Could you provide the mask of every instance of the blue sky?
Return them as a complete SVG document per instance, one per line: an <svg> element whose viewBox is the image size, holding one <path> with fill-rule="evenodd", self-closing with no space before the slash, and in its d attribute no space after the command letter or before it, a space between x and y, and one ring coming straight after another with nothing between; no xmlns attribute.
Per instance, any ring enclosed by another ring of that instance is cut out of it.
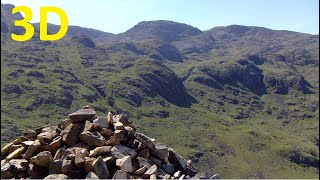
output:
<svg viewBox="0 0 320 180"><path fill-rule="evenodd" d="M69 18L69 24L98 29L107 32L116 33L120 33L125 31L132 27L140 21L161 20L169 20L189 24L203 30L207 30L217 26L225 26L234 24L265 27L267 28L281 30L288 30L313 34L319 34L319 0L134 0L80 0L74 1L68 0L64 1L60 0L1 0L2 3L9 3L17 5L26 5L33 9L34 15L33 22L39 22L39 6L57 6L65 10ZM60 24L59 19L54 15L49 15L49 23Z"/></svg>

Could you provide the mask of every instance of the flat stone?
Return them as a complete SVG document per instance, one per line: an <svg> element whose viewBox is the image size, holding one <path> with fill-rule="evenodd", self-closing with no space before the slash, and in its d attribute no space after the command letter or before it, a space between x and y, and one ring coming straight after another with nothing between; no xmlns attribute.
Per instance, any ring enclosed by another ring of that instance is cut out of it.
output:
<svg viewBox="0 0 320 180"><path fill-rule="evenodd" d="M109 170L108 169L101 156L100 156L93 162L92 166L93 165L94 172L97 174L100 179L106 179L110 178Z"/></svg>
<svg viewBox="0 0 320 180"><path fill-rule="evenodd" d="M107 118L100 117L94 120L93 121L94 128L98 129L107 128L109 127L109 124Z"/></svg>
<svg viewBox="0 0 320 180"><path fill-rule="evenodd" d="M40 166L47 167L47 168L49 167L51 162L53 161L53 156L52 158L51 152L47 151L42 151L44 152L41 152L35 156L31 158L30 157L30 162L33 164Z"/></svg>
<svg viewBox="0 0 320 180"><path fill-rule="evenodd" d="M91 146L97 147L102 146L104 146L106 143L106 141L104 137L98 132L95 132L85 131L80 134L80 138L82 141L83 142Z"/></svg>
<svg viewBox="0 0 320 180"><path fill-rule="evenodd" d="M129 156L125 156L124 158L118 159L116 160L116 164L120 169L130 173L133 172L133 168L131 160L131 157Z"/></svg>
<svg viewBox="0 0 320 180"><path fill-rule="evenodd" d="M2 148L1 149L1 156L7 156L9 153L10 149L13 144L14 143L9 143Z"/></svg>
<svg viewBox="0 0 320 180"><path fill-rule="evenodd" d="M144 165L144 166L135 171L133 174L138 175L142 175L148 170L148 166L146 165Z"/></svg>
<svg viewBox="0 0 320 180"><path fill-rule="evenodd" d="M149 179L152 174L158 175L158 167L155 165L152 166L144 173L143 178L148 178Z"/></svg>
<svg viewBox="0 0 320 180"><path fill-rule="evenodd" d="M52 174L48 175L48 176L44 178L44 180L49 179L68 179L69 177L67 175L63 174Z"/></svg>
<svg viewBox="0 0 320 180"><path fill-rule="evenodd" d="M112 179L128 179L128 175L126 171L122 170L118 170L114 175Z"/></svg>
<svg viewBox="0 0 320 180"><path fill-rule="evenodd" d="M99 177L93 172L89 172L86 177L86 179L99 179Z"/></svg>
<svg viewBox="0 0 320 180"><path fill-rule="evenodd" d="M19 159L20 158L22 153L24 152L25 148L26 147L19 147L21 148L17 149L13 152L8 155L5 159L6 162L8 162L12 159Z"/></svg>
<svg viewBox="0 0 320 180"><path fill-rule="evenodd" d="M94 117L96 114L96 112L92 109L79 109L79 110L69 115L69 119L70 119L72 123L81 122L82 122L89 119Z"/></svg>
<svg viewBox="0 0 320 180"><path fill-rule="evenodd" d="M26 148L34 143L34 141L29 141L31 140L27 141L24 141L20 144L25 147L26 147Z"/></svg>
<svg viewBox="0 0 320 180"><path fill-rule="evenodd" d="M136 139L145 145L149 150L153 150L155 149L155 145L153 139L152 139L149 137L141 133L135 133L135 135L134 135Z"/></svg>
<svg viewBox="0 0 320 180"><path fill-rule="evenodd" d="M25 171L27 169L29 162L27 160L23 159L13 159L9 161L9 164L14 167L15 170L20 171Z"/></svg>
<svg viewBox="0 0 320 180"><path fill-rule="evenodd" d="M125 147L127 146L119 145L114 145L116 146L112 147L111 151L113 152L117 151L124 155L125 156L130 156L132 158L136 157L137 153L137 151L131 148Z"/></svg>
<svg viewBox="0 0 320 180"><path fill-rule="evenodd" d="M13 145L10 147L10 151L9 152L11 153L20 148L24 146L20 144L18 145Z"/></svg>
<svg viewBox="0 0 320 180"><path fill-rule="evenodd" d="M66 144L70 146L74 145L76 144L78 139L79 139L79 134L81 133L82 129L82 125L79 123L71 123L68 127L61 132L60 135L62 137L62 141Z"/></svg>
<svg viewBox="0 0 320 180"><path fill-rule="evenodd" d="M89 157L97 157L104 154L110 154L111 152L111 150L112 146L101 146L103 147L98 147L93 150L90 151Z"/></svg>

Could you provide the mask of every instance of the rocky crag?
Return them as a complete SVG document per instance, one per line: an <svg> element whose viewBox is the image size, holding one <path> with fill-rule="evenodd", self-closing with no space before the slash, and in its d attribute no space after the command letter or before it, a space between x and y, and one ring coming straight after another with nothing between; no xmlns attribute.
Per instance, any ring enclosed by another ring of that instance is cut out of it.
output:
<svg viewBox="0 0 320 180"><path fill-rule="evenodd" d="M188 161L180 156L172 149L163 144L159 144L155 143L155 139L150 138L143 134L136 131L126 116L122 115L113 115L110 111L106 117L96 117L96 112L87 106L69 115L67 119L63 120L56 126L46 126L33 130L29 130L17 139L1 149L1 179L16 178L24 178L65 179L69 178L84 179L150 179L176 179L199 178L207 178L193 168L191 159Z"/></svg>

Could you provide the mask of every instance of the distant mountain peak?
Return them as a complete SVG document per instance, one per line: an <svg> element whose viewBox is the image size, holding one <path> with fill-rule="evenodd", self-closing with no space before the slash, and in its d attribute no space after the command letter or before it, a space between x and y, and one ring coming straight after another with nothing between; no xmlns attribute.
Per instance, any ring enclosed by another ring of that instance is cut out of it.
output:
<svg viewBox="0 0 320 180"><path fill-rule="evenodd" d="M164 41L169 42L177 41L184 38L201 34L203 32L197 28L191 26L186 24L163 20L159 20L157 21L143 21L139 23L124 33L121 34L123 40L124 39L131 39L135 40L150 39L160 39Z"/></svg>

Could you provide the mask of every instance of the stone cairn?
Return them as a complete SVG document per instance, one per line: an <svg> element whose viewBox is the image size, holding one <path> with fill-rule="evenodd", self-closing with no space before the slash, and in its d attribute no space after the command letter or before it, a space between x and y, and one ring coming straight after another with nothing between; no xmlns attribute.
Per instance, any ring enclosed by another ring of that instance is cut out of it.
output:
<svg viewBox="0 0 320 180"><path fill-rule="evenodd" d="M85 107L69 115L67 119L63 120L56 126L47 126L25 132L22 136L7 145L1 149L1 179L18 178L55 179L67 179L69 178L78 179L168 179L201 178L198 172L191 165L191 160L187 161L180 156L172 149L162 144L156 144L154 139L150 138L143 134L135 131L135 129L124 115L113 115L110 111L106 117L96 117L96 112L85 105Z"/></svg>

